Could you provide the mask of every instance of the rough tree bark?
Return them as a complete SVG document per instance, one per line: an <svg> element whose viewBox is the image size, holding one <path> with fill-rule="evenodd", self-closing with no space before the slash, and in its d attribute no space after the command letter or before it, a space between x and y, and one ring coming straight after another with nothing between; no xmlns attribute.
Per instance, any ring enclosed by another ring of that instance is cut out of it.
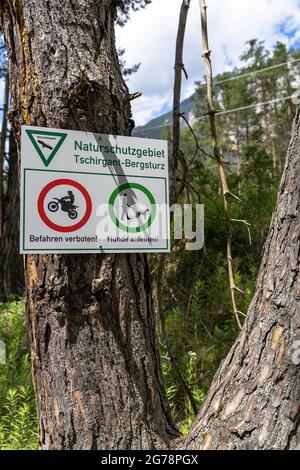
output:
<svg viewBox="0 0 300 470"><path fill-rule="evenodd" d="M177 433L170 420L161 380L147 262L144 256L72 256L27 256L26 267L28 299L28 321L32 347L33 375L38 398L41 445L43 449L104 449L165 448ZM244 326L234 346L217 373L206 401L187 439L178 441L177 446L192 449L273 449L294 448L299 434L300 377L298 368L291 361L294 341L300 333L300 281L299 264L300 242L300 114L298 110L277 205L266 244L255 295ZM113 21L114 5L113 1L69 0L62 3L58 0L1 0L2 18L9 54L12 100L10 118L19 136L21 123L128 134L130 113L127 90L119 73L114 45Z"/></svg>
<svg viewBox="0 0 300 470"><path fill-rule="evenodd" d="M0 242L3 235L3 225L4 203L4 195L3 174L3 170L5 158L5 149L7 130L7 115L8 105L9 87L9 83L8 76L6 73L5 80L5 86L3 100L3 113L1 130L0 143L0 167L1 171L0 188Z"/></svg>
<svg viewBox="0 0 300 470"><path fill-rule="evenodd" d="M46 255L26 256L27 311L32 350L33 375L38 401L41 449L119 449L164 448L171 437L179 434L170 419L162 383L148 268L146 256L138 255ZM19 138L21 124L28 124L127 135L131 129L129 96L127 88L121 76L115 47L114 28L116 1L72 0L1 0L2 23L8 51L11 91L11 105L10 118Z"/></svg>
<svg viewBox="0 0 300 470"><path fill-rule="evenodd" d="M0 300L5 300L4 292L3 279L4 271L2 259L3 257L3 239L4 217L4 181L3 174L5 158L5 150L7 130L7 111L8 107L9 85L8 75L6 73L5 78L5 86L3 100L3 113L1 129L0 140L0 167L1 171L0 176Z"/></svg>
<svg viewBox="0 0 300 470"><path fill-rule="evenodd" d="M1 294L4 299L8 300L16 296L24 295L24 270L22 257L19 253L19 227L20 205L18 182L19 175L18 174L18 158L16 142L14 134L11 130L9 140L9 166L7 184L7 189L4 202L4 213L3 232L1 256L2 279Z"/></svg>
<svg viewBox="0 0 300 470"><path fill-rule="evenodd" d="M293 449L300 445L300 385L299 362L300 316L300 241L299 237L300 229L300 110L298 110L294 124L287 160L279 192L277 206L265 246L255 294L243 329L236 342L215 377L208 397L185 443L185 447L191 449Z"/></svg>

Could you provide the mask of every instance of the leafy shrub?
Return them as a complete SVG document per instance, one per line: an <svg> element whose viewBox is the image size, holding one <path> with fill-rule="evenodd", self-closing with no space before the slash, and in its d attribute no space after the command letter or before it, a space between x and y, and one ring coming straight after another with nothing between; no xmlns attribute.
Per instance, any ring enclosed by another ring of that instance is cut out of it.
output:
<svg viewBox="0 0 300 470"><path fill-rule="evenodd" d="M6 364L0 364L0 449L7 450L13 449L21 450L38 449L37 421L35 397L31 380L31 369L28 344L26 330L26 322L24 308L24 301L20 300L6 304L0 303L0 339L6 344Z"/></svg>

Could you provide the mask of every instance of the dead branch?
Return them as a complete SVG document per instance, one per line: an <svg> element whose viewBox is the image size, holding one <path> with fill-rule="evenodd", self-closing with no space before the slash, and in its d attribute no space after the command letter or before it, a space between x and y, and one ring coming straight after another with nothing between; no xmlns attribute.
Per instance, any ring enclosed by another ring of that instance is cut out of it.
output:
<svg viewBox="0 0 300 470"><path fill-rule="evenodd" d="M250 226L251 228L251 224L245 220L241 219L231 219L230 218L231 222L236 222L241 223L245 225L247 229L249 238L249 243L251 247L252 244L252 240Z"/></svg>
<svg viewBox="0 0 300 470"><path fill-rule="evenodd" d="M214 156L217 162L223 197L224 205L224 212L226 224L227 242L227 260L229 281L231 294L231 298L233 310L237 323L240 329L242 328L240 317L241 313L237 307L236 298L235 294L237 290L240 292L235 283L234 278L232 251L232 229L230 213L231 205L231 200L240 201L239 197L233 194L229 189L226 175L224 167L223 157L221 155L218 139L218 135L215 116L216 112L214 105L213 90L213 79L211 59L211 52L209 48L208 37L207 14L207 8L205 0L199 0L200 4L202 39L203 55L206 69L207 87L208 112L210 124L213 146L213 150Z"/></svg>
<svg viewBox="0 0 300 470"><path fill-rule="evenodd" d="M171 204L175 203L177 198L176 191L176 187L178 164L179 160L183 169L183 177L186 181L188 169L184 154L180 149L180 102L181 94L182 72L184 73L187 79L187 74L183 64L183 48L186 25L188 11L190 4L190 0L183 0L181 8L179 22L176 45L175 64L174 94L173 101L173 157L171 167L170 198ZM162 278L165 270L166 258L166 254L161 254L159 261L157 276L157 306L160 324L161 332L164 344L167 350L168 356L175 371L191 404L193 410L196 415L198 409L192 393L184 378L182 373L176 361L169 339L165 321L165 316L162 305Z"/></svg>
<svg viewBox="0 0 300 470"><path fill-rule="evenodd" d="M142 93L140 92L134 92L136 93L129 94L128 97L128 101L132 101L140 97L141 95L142 97Z"/></svg>
<svg viewBox="0 0 300 470"><path fill-rule="evenodd" d="M162 305L162 278L165 268L166 259L166 255L162 254L160 258L157 276L157 306L160 323L161 331L163 342L167 350L167 353L171 363L189 399L194 413L197 414L198 410L195 400L191 391L183 376L183 375L178 365L170 343L166 327L165 316Z"/></svg>
<svg viewBox="0 0 300 470"><path fill-rule="evenodd" d="M184 113L180 113L180 117L184 120L188 127L194 139L196 145L196 149L192 158L190 159L189 164L190 165L193 163L198 153L198 151L204 155L205 156L214 160L216 159L215 156L210 154L203 149L199 144L198 139L194 130L190 124ZM226 165L237 165L237 163L223 160L223 164ZM247 163L240 163L240 165L247 165ZM223 159L223 155L219 155L219 157Z"/></svg>
<svg viewBox="0 0 300 470"><path fill-rule="evenodd" d="M187 17L190 4L190 0L183 0L181 6L177 36L176 45L175 62L174 71L175 69L173 100L173 157L171 165L171 173L170 196L171 205L176 202L176 180L178 167L178 163L180 156L180 103L181 95L182 71L186 73L183 64L183 49L186 26Z"/></svg>

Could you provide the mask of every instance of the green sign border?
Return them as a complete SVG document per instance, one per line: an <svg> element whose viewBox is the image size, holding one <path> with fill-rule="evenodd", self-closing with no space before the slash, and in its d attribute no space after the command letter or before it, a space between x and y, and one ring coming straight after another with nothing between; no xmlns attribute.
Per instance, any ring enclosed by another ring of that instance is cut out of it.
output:
<svg viewBox="0 0 300 470"><path fill-rule="evenodd" d="M88 252L97 254L99 253L126 252L153 252L153 253L161 251L165 252L169 252L170 228L169 223L167 226L167 233L168 237L166 240L166 247L146 248L137 247L125 248L111 248L100 250L102 249L97 250L94 248L89 249L87 248L81 248L77 250L73 248L69 249L65 248L61 251L56 248L25 248L25 209L26 205L25 201L26 191L26 172L29 171L57 173L80 174L98 175L111 177L111 174L106 173L84 172L79 172L59 170L54 170L31 168L23 168L23 180L22 184L23 188L23 201L22 207L23 211L22 216L22 228L23 234L22 245L22 252L26 252L30 253L37 252L54 252L60 254L68 252L70 253L78 253ZM151 179L163 180L165 188L166 218L167 221L169 215L167 208L167 178L163 177L140 176L127 174L126 177L134 178ZM117 174L113 176L117 176L124 177L124 174Z"/></svg>
<svg viewBox="0 0 300 470"><path fill-rule="evenodd" d="M155 217L156 213L156 203L154 198L151 192L144 186L138 183L125 183L114 190L110 197L109 202L109 213L112 220L117 227L126 232L131 233L139 233L147 229L152 223ZM115 201L117 197L120 193L127 189L135 189L139 190L145 194L149 200L151 204L151 213L148 219L142 226L134 227L129 227L123 224L116 216L114 208Z"/></svg>
<svg viewBox="0 0 300 470"><path fill-rule="evenodd" d="M58 151L60 149L68 134L66 133L57 132L43 131L31 130L25 129L26 132L38 154L41 159L46 167L48 167L51 162ZM55 137L59 136L60 140L50 154L48 158L49 159L46 159L42 151L38 145L37 144L33 136L38 134L39 135L55 136Z"/></svg>

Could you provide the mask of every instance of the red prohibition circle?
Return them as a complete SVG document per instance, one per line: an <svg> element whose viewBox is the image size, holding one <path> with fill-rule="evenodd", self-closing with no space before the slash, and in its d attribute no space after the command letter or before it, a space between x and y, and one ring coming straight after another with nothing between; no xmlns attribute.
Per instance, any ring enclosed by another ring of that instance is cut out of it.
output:
<svg viewBox="0 0 300 470"><path fill-rule="evenodd" d="M79 183L73 180L69 179L57 179L47 184L43 189L40 194L38 198L38 211L40 216L44 223L52 229L59 232L72 232L78 230L86 224L90 217L92 210L92 202L89 194L85 188ZM60 185L66 185L73 186L81 192L84 197L86 204L86 210L84 215L80 221L73 225L69 226L64 226L58 225L51 221L46 214L44 208L44 204L45 198L49 191L55 187Z"/></svg>

